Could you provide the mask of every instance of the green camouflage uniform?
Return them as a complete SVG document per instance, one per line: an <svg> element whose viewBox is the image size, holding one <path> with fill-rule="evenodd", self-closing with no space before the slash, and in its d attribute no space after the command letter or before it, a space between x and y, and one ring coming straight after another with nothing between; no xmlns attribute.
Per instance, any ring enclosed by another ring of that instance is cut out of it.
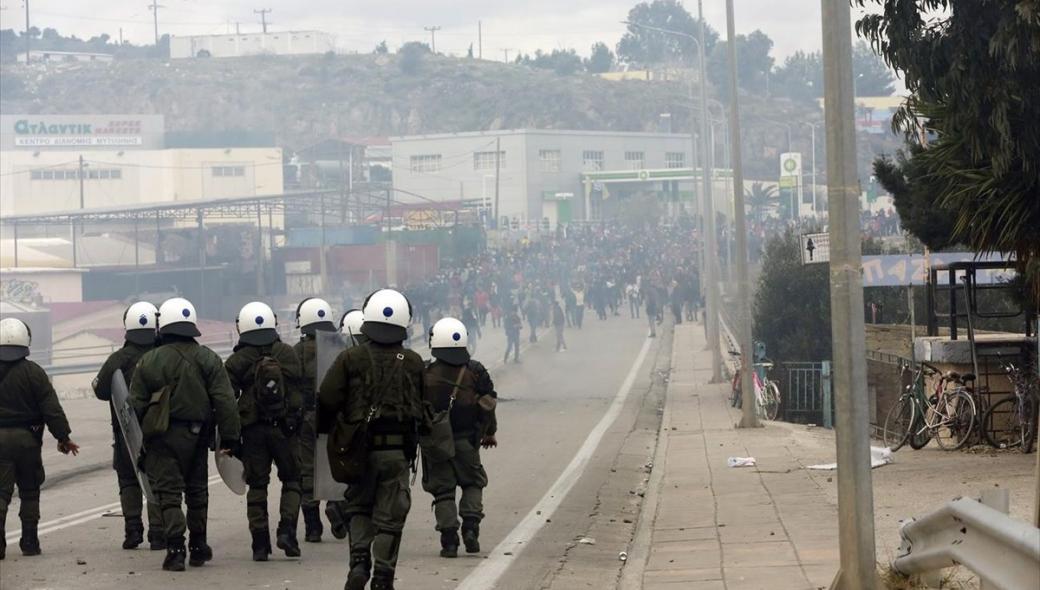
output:
<svg viewBox="0 0 1040 590"><path fill-rule="evenodd" d="M34 536L40 516L40 488L45 478L41 452L44 424L57 441L68 441L71 429L47 375L39 365L27 358L11 362L0 362L0 548L5 547L5 527L8 508L16 484L21 502L19 514L24 538L29 531Z"/></svg>
<svg viewBox="0 0 1040 590"><path fill-rule="evenodd" d="M117 474L120 502L127 533L133 529L142 530L142 491L114 410L109 403L113 433L113 468ZM122 348L109 356L94 381L94 391L97 398L110 403L112 395L111 387L113 375L117 369L121 371L129 387L138 361L145 353L154 348L154 345L143 345L126 342ZM147 507L149 528L149 538L162 534L161 510L157 504L149 503Z"/></svg>
<svg viewBox="0 0 1040 590"><path fill-rule="evenodd" d="M245 480L249 487L247 494L247 515L250 531L257 532L269 529L268 504L268 489L272 462L276 465L281 483L280 510L280 526L295 528L301 501L300 467L298 461L298 437L296 433L302 416L302 401L299 389L302 374L299 360L291 346L278 341L266 346L238 345L225 364L233 389L238 397L238 409L242 427L242 456L245 469ZM275 419L261 416L253 391L254 369L263 356L270 356L278 362L283 373L287 396L285 416Z"/></svg>
<svg viewBox="0 0 1040 590"><path fill-rule="evenodd" d="M437 411L444 411L448 409L452 392L459 377L459 370L463 372L450 415L455 442L455 455L453 459L435 463L423 458L423 489L433 496L433 505L437 531L456 530L460 527L459 516L463 519L463 528L477 526L483 518L482 492L489 482L480 458L480 441L485 436L493 436L498 428L495 411L486 412L477 405L479 397L487 395L498 398L491 377L482 364L471 360L464 368L435 360L427 367L425 399ZM461 497L457 508L455 502L456 488L461 488Z"/></svg>
<svg viewBox="0 0 1040 590"><path fill-rule="evenodd" d="M373 568L373 576L384 584L392 583L403 529L411 505L409 470L415 459L418 429L423 419L423 378L424 364L420 356L398 344L384 345L369 342L350 348L340 354L326 375L319 390L318 433L328 433L340 414L350 423L365 420L374 404L376 412L368 427L372 443L365 480L359 484L349 486L346 496L346 515L349 525L352 578L357 570ZM381 391L380 401L372 399Z"/></svg>
<svg viewBox="0 0 1040 590"><path fill-rule="evenodd" d="M168 432L145 441L145 468L151 488L159 504L168 548L183 548L186 527L194 538L205 539L208 507L208 452L214 421L222 439L237 441L240 436L240 423L231 386L220 358L216 353L190 339L176 339L148 352L141 357L131 385L131 404L140 419L148 405L151 395L169 383L177 383L170 396L170 422ZM181 507L182 497L187 508L187 520Z"/></svg>

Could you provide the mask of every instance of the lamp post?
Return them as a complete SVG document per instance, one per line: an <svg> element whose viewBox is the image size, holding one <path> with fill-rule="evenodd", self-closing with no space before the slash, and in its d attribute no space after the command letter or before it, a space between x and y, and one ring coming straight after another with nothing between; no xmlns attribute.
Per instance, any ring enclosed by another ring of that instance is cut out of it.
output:
<svg viewBox="0 0 1040 590"><path fill-rule="evenodd" d="M802 122L802 124L810 128L811 134L811 170L812 196L813 212L814 218L817 214L817 190L816 186L817 182L816 171L816 124L809 122Z"/></svg>
<svg viewBox="0 0 1040 590"><path fill-rule="evenodd" d="M680 31L660 28L624 20L623 24L661 33L685 38L690 40L696 45L699 57L698 62L701 109L700 128L700 148L703 164L702 170L703 204L705 254L705 277L707 284L707 301L706 320L708 335L708 345L712 352L712 383L722 382L722 359L720 346L718 281L716 276L715 267L718 250L716 242L715 216L712 192L712 171L709 167L711 160L709 152L708 109L708 100L706 86L706 76L705 53L701 40L693 35ZM700 34L702 39L705 33L702 7L700 7ZM696 135L691 131L691 142L696 142ZM692 104L693 100L691 87L690 98ZM694 169L692 160L690 170Z"/></svg>

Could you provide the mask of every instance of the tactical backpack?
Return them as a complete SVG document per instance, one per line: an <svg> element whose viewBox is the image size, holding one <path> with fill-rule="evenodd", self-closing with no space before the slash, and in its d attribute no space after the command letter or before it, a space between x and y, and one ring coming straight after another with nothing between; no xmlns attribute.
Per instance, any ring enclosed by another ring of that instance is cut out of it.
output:
<svg viewBox="0 0 1040 590"><path fill-rule="evenodd" d="M287 409L287 394L284 374L280 363L265 350L262 356L254 366L252 389L258 413L261 418L267 420L275 420L286 417Z"/></svg>

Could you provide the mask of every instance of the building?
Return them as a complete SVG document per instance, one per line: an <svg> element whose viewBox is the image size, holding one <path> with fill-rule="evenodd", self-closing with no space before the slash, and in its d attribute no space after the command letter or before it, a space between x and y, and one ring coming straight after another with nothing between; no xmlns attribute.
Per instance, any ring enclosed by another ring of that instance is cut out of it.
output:
<svg viewBox="0 0 1040 590"><path fill-rule="evenodd" d="M170 40L170 58L175 59L210 57L240 57L254 55L295 55L322 54L335 50L335 39L332 35L317 31L281 31L279 32L186 36L173 36Z"/></svg>
<svg viewBox="0 0 1040 590"><path fill-rule="evenodd" d="M42 50L30 50L28 54L34 64L43 62L48 63L91 62L111 62L114 58L113 54L103 53L80 52ZM26 63L26 52L17 53L16 60L20 63Z"/></svg>
<svg viewBox="0 0 1040 590"><path fill-rule="evenodd" d="M398 201L456 202L494 215L497 171L498 217L514 224L555 224L610 215L628 198L636 194L653 195L668 203L685 203L682 207L691 207L696 189L692 181L700 179L700 171L691 169L691 136L682 134L517 129L513 130L392 137L393 187ZM724 171L716 169L716 179L725 176Z"/></svg>

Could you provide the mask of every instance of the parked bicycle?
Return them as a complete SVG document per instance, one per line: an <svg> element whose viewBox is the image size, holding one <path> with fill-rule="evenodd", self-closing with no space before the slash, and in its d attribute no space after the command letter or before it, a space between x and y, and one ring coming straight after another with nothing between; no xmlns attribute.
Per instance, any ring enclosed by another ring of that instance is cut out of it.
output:
<svg viewBox="0 0 1040 590"><path fill-rule="evenodd" d="M976 420L976 408L971 384L976 378L971 374L961 375L955 372L943 373L929 363L920 363L904 392L888 412L883 429L883 443L894 451L909 443L913 449L924 448L932 438L943 450L958 450L969 442ZM931 396L925 396L925 377L940 375ZM902 367L904 374L912 369L905 362ZM947 390L948 384L954 384L954 389Z"/></svg>
<svg viewBox="0 0 1040 590"><path fill-rule="evenodd" d="M781 403L781 396L779 388L775 382L769 379L767 374L763 380L758 371L753 371L753 381L757 404L756 408L759 418L775 421L778 416ZM740 352L732 350L728 353L734 358L737 365L731 384L732 391L730 400L733 407L740 407L742 403L741 357ZM763 363L754 363L754 367L764 369L763 374L774 367L774 363L765 359Z"/></svg>
<svg viewBox="0 0 1040 590"><path fill-rule="evenodd" d="M1014 388L1014 394L995 403L986 412L982 420L984 437L989 444L996 448L1020 448L1023 453L1031 453L1037 438L1038 407L1040 407L1040 383L1032 377L1028 369L1023 369L1009 361L1003 366Z"/></svg>

